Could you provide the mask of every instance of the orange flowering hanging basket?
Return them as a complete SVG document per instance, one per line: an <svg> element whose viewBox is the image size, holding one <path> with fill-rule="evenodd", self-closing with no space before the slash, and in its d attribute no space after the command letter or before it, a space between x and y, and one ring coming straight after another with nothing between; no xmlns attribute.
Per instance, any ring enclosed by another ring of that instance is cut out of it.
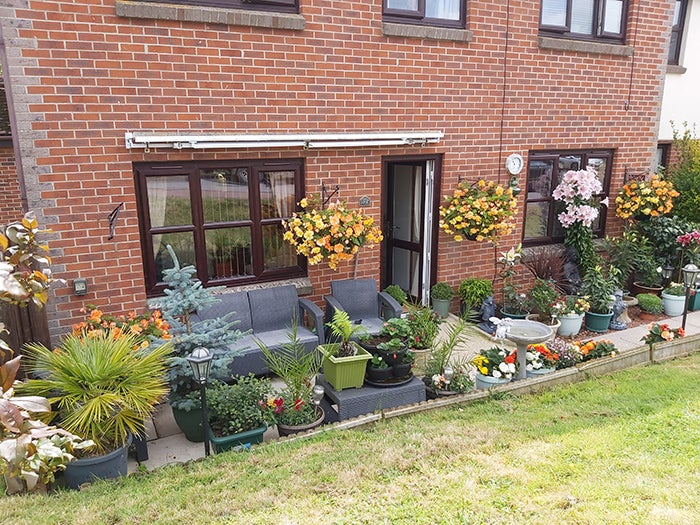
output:
<svg viewBox="0 0 700 525"><path fill-rule="evenodd" d="M319 197L313 195L298 202L303 211L294 213L290 219L284 223L285 229L284 240L293 245L297 253L307 257L309 265L315 265L327 258L330 269L336 270L339 262L352 259L362 246L376 244L382 241L383 237L380 229L375 226L374 219L357 210L350 209L344 201L337 201L324 208Z"/></svg>
<svg viewBox="0 0 700 525"><path fill-rule="evenodd" d="M440 208L440 228L459 242L465 239L478 241L490 241L496 244L499 237L509 234L514 228L514 216L517 205L517 200L510 187L505 188L490 181L480 180L473 184L469 184L465 181L460 182L452 196L446 196L444 201Z"/></svg>
<svg viewBox="0 0 700 525"><path fill-rule="evenodd" d="M678 191L674 189L673 183L656 175L652 175L649 181L633 181L624 185L620 193L615 199L617 216L623 219L656 217L669 214L673 208L673 200L680 195Z"/></svg>

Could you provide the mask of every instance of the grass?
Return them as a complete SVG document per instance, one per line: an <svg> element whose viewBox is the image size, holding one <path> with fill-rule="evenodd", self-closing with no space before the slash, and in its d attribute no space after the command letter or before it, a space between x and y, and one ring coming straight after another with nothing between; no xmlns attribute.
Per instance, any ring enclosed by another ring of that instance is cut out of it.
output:
<svg viewBox="0 0 700 525"><path fill-rule="evenodd" d="M388 420L361 430L329 431L306 441L258 446L248 453L228 453L186 465L168 467L115 482L95 484L80 492L60 492L50 496L0 497L0 523L85 524L105 523L346 524L514 524L649 524L698 523L700 512L700 354L668 363L633 369L517 399L506 395L483 402Z"/></svg>

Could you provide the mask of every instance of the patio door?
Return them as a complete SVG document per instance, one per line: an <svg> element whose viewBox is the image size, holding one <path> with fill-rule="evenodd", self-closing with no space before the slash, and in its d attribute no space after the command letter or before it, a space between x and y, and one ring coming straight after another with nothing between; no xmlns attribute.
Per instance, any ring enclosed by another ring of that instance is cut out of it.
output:
<svg viewBox="0 0 700 525"><path fill-rule="evenodd" d="M433 241L436 237L433 220L435 206L434 191L437 160L433 158L386 160L384 166L385 170L384 215L384 259L382 285L397 284L414 299L424 304L429 304L429 289L435 273L435 250Z"/></svg>

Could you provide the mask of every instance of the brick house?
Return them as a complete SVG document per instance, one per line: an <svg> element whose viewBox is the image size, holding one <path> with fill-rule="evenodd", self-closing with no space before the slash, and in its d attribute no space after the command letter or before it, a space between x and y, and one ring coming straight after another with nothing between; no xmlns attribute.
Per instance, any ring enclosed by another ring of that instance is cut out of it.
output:
<svg viewBox="0 0 700 525"><path fill-rule="evenodd" d="M700 77L700 55L691 51L700 47L700 2L696 0L675 0L671 37L660 119L659 132L658 164L668 166L673 159L673 134L674 128L682 134L684 121L691 128L700 126L700 95L697 88Z"/></svg>
<svg viewBox="0 0 700 525"><path fill-rule="evenodd" d="M561 242L562 232L555 218L551 192L561 171L595 165L608 193L617 194L626 172L648 169L654 162L674 3L627 0L584 1L560 0L487 2L483 0L388 0L369 2L302 0L83 0L63 1L11 0L2 7L0 51L13 131L12 147L0 147L0 187L6 190L2 222L18 217L23 207L36 211L42 223L51 228L54 271L68 283L55 289L46 309L53 338L60 336L79 318L82 305L90 302L113 312L143 308L147 297L159 294L161 270L170 265L163 245L173 244L184 262L196 263L202 282L237 287L292 281L319 304L332 279L372 276L383 286L396 282L424 299L431 283L441 279L456 287L466 276L493 277L498 253L522 242L526 246ZM363 249L356 264L346 263L333 272L326 265L308 266L281 242L281 222L304 194L338 190L336 195L374 216L387 235L380 248ZM462 179L510 182L504 161L514 153L524 158L524 169L512 175L521 188L518 227L496 247L488 243L456 242L438 229L437 205ZM612 212L603 211L596 234L614 234L622 228ZM73 283L85 278L88 293L76 296Z"/></svg>

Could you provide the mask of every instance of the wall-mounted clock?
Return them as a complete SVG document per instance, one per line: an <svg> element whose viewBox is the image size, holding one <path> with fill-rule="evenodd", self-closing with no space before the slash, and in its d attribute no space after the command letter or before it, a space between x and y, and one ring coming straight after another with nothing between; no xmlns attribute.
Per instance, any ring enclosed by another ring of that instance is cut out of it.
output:
<svg viewBox="0 0 700 525"><path fill-rule="evenodd" d="M524 166L524 161L522 156L515 153L508 156L506 160L505 166L507 170L511 175L515 175L519 174L522 170Z"/></svg>

